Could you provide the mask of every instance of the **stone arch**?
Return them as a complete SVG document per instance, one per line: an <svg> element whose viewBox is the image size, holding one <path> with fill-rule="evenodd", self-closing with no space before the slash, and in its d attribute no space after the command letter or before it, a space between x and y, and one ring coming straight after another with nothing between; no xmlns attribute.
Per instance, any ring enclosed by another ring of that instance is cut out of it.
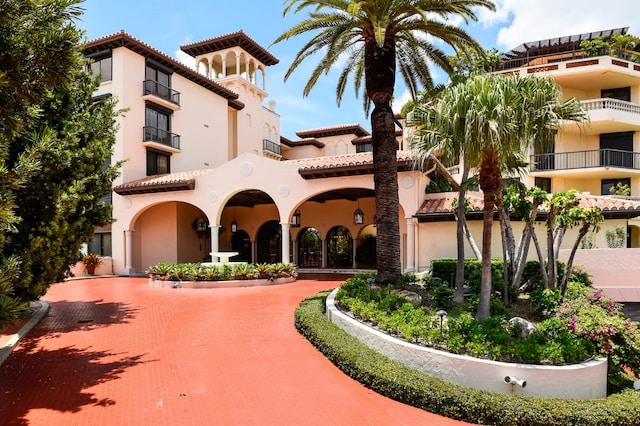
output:
<svg viewBox="0 0 640 426"><path fill-rule="evenodd" d="M147 206L139 211L132 219L130 229L134 229L132 237L132 265L135 270L142 272L161 261L177 263L201 262L207 260L211 249L211 244L209 228L209 219L204 211L195 205L180 201L164 201Z"/></svg>

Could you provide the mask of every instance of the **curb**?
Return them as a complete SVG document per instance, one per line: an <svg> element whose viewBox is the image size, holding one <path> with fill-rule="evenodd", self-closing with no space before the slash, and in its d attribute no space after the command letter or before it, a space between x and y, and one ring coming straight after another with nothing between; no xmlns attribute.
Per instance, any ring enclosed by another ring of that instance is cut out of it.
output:
<svg viewBox="0 0 640 426"><path fill-rule="evenodd" d="M0 366L10 354L15 346L21 341L33 327L35 327L48 311L49 307L48 303L39 299L40 307L33 315L20 329L20 330L9 339L5 346L0 349Z"/></svg>

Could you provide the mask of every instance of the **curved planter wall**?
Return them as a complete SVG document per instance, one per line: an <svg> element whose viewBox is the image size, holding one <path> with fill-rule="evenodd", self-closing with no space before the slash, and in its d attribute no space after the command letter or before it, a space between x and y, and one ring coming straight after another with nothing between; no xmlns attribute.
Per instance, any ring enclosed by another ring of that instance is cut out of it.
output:
<svg viewBox="0 0 640 426"><path fill-rule="evenodd" d="M157 280L149 279L149 287L172 288L190 288L194 289L215 288L243 287L264 286L290 283L297 280L293 277L288 277L286 278L278 278L274 280L263 279L245 280L212 281L175 281Z"/></svg>
<svg viewBox="0 0 640 426"><path fill-rule="evenodd" d="M474 388L502 393L550 398L585 399L606 397L607 381L607 359L597 359L578 364L563 366L551 366L498 362L449 353L413 344L386 334L363 324L338 310L335 303L336 288L328 297L326 303L328 319L375 350L410 367L452 383ZM504 383L507 376L526 381L526 387Z"/></svg>

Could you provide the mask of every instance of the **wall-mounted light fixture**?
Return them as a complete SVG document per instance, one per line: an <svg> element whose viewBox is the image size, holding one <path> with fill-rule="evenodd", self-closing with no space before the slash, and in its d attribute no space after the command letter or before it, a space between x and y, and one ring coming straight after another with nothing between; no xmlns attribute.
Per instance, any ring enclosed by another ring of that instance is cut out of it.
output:
<svg viewBox="0 0 640 426"><path fill-rule="evenodd" d="M300 227L301 225L301 214L299 210L296 210L292 217L291 223L291 227Z"/></svg>
<svg viewBox="0 0 640 426"><path fill-rule="evenodd" d="M363 211L359 208L354 211L354 224L360 225L364 223L364 220Z"/></svg>

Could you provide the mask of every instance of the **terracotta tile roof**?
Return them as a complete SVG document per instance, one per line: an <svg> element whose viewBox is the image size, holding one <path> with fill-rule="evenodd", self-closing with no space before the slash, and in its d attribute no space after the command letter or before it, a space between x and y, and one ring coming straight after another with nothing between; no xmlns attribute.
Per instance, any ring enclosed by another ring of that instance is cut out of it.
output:
<svg viewBox="0 0 640 426"><path fill-rule="evenodd" d="M108 49L114 49L120 47L124 47L147 58L149 58L167 67L177 74L182 76L206 89L207 89L227 99L229 106L237 110L244 109L244 104L238 100L239 95L165 54L122 30L120 32L98 38L87 42L83 48L83 54L88 55Z"/></svg>
<svg viewBox="0 0 640 426"><path fill-rule="evenodd" d="M160 192L165 192L185 190L191 190L195 189L195 181L197 176L206 174L211 170L200 170L196 171L180 172L160 175L156 175L128 182L114 187L114 192L120 195L125 195L149 193Z"/></svg>
<svg viewBox="0 0 640 426"><path fill-rule="evenodd" d="M281 143L291 148L295 147L300 146L312 145L318 148L322 148L326 145L314 138L308 138L296 140L294 141L287 138L281 136Z"/></svg>
<svg viewBox="0 0 640 426"><path fill-rule="evenodd" d="M268 66L274 65L279 63L279 59L274 56L254 40L241 30L236 32L180 46L181 50L193 57L203 54L210 53L229 48L239 46L244 50L264 64Z"/></svg>
<svg viewBox="0 0 640 426"><path fill-rule="evenodd" d="M286 163L298 165L300 175L306 179L323 178L354 175L369 174L373 174L373 155L370 151L365 153L348 154L326 157L292 160L287 160ZM398 151L397 156L399 171L410 170L413 157L409 151Z"/></svg>
<svg viewBox="0 0 640 426"><path fill-rule="evenodd" d="M335 136L353 134L357 137L368 136L370 133L358 124L349 124L345 125L341 125L321 128L299 131L295 134L301 138L314 138Z"/></svg>
<svg viewBox="0 0 640 426"><path fill-rule="evenodd" d="M628 218L640 216L640 200L636 200L609 196L595 196L588 194L579 194L580 206L584 208L591 207L599 207L602 211L604 217L609 219L616 218ZM425 199L415 215L422 221L434 221L455 220L454 216L455 212L452 207L452 203L458 196L457 192L426 194ZM484 204L482 192L468 192L466 198L470 204L469 208L468 219L482 219L483 209ZM542 216L546 215L546 209L541 207L539 210Z"/></svg>
<svg viewBox="0 0 640 426"><path fill-rule="evenodd" d="M365 136L357 137L351 141L354 145L366 143L371 143L372 139L372 135L367 135ZM403 132L401 129L397 129L395 133L396 137L403 136Z"/></svg>

